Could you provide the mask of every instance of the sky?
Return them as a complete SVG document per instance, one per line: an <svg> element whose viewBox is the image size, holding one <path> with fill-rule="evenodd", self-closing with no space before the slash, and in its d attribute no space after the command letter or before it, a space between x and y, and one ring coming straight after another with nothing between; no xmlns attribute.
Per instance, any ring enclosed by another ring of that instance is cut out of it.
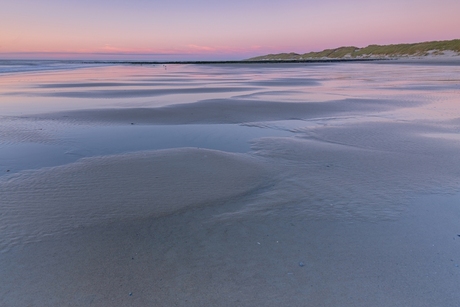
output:
<svg viewBox="0 0 460 307"><path fill-rule="evenodd" d="M233 0L229 1L205 0L0 0L0 59L13 58L139 60L238 60L271 53L292 52L303 53L344 46L364 47L370 44L385 44L408 43L436 40L460 39L460 0L282 0Z"/></svg>

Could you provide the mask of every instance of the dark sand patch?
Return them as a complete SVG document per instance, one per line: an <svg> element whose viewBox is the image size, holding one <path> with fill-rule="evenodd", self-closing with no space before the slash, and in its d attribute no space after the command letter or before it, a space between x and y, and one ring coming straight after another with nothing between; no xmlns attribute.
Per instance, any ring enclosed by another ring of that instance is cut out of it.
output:
<svg viewBox="0 0 460 307"><path fill-rule="evenodd" d="M404 106L414 106L420 103L414 102L410 103L402 101L378 99L347 99L323 102L298 103L267 101L224 99L211 99L193 103L181 104L155 108L91 109L59 112L32 116L33 118L80 122L109 122L118 123L123 122L128 123L132 122L146 124L179 124L202 123L240 123L258 121L267 121L312 118L320 116L339 114L357 114L367 112L378 112Z"/></svg>

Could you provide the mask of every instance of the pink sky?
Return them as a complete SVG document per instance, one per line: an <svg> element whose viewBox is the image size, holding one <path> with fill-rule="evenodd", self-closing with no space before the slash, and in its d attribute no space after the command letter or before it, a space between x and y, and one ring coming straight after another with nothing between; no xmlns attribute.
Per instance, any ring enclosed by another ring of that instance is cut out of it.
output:
<svg viewBox="0 0 460 307"><path fill-rule="evenodd" d="M389 0L385 1L365 0L340 1L336 0L286 0L282 1L260 0L246 1L238 0L222 2L207 0L171 0L167 1L139 0L126 1L118 0L43 0L39 1L19 0L0 0L0 58L39 58L172 60L241 59L269 53L290 52L302 53L347 45L362 47L373 44L409 43L433 40L446 40L460 38L460 0Z"/></svg>

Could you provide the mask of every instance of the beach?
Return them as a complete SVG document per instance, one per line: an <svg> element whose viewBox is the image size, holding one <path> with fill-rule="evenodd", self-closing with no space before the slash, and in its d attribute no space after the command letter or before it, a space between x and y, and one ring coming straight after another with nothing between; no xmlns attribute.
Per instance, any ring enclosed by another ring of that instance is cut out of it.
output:
<svg viewBox="0 0 460 307"><path fill-rule="evenodd" d="M78 64L42 63L34 70L4 63L0 81L0 306L427 306L457 306L460 299L457 285L460 277L460 165L457 158L460 151L460 61L444 62L379 61L362 63L305 63L177 65Z"/></svg>

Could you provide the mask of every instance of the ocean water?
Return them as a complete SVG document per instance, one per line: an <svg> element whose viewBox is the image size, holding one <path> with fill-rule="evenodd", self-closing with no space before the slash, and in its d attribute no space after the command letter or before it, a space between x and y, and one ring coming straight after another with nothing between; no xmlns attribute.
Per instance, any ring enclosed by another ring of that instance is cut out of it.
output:
<svg viewBox="0 0 460 307"><path fill-rule="evenodd" d="M47 61L0 61L0 272L1 306L33 305L118 306L149 304L275 306L285 302L295 305L309 300L318 306L412 305L417 306L452 305L460 299L454 288L459 279L460 246L455 226L460 216L458 197L460 185L460 67L456 61L450 64L396 62L267 64L141 65ZM39 282L46 272L52 276Z"/></svg>

